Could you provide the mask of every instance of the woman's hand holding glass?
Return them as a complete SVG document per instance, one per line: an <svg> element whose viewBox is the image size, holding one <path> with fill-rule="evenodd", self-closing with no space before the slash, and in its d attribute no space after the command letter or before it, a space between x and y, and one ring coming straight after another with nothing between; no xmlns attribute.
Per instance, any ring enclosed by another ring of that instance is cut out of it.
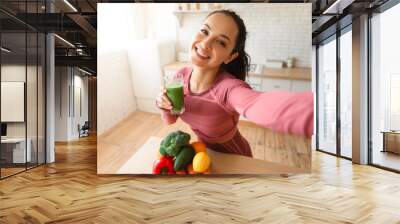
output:
<svg viewBox="0 0 400 224"><path fill-rule="evenodd" d="M163 86L162 85L160 89L161 91L157 97L156 100L156 105L161 109L170 110L172 109L172 105L170 100L168 99L167 92L166 88Z"/></svg>

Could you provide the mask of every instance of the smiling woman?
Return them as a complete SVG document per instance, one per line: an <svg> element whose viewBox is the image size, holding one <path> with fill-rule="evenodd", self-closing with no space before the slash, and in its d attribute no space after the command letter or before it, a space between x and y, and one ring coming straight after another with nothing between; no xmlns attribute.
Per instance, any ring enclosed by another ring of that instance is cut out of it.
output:
<svg viewBox="0 0 400 224"><path fill-rule="evenodd" d="M232 74L239 79L244 80L249 68L249 57L245 50L245 44L247 32L243 21L235 12L226 10L218 10L220 11L215 11L208 15L208 23L204 23L202 29L196 34L191 48L192 52L192 63L202 63L196 60L196 56L204 60L205 58L209 62L208 66L218 69L220 67L224 70ZM208 49L213 49L213 52L212 52ZM211 27L215 29L213 31Z"/></svg>
<svg viewBox="0 0 400 224"><path fill-rule="evenodd" d="M192 66L181 69L178 73L184 77L185 110L181 115L170 114L171 103L164 89L159 95L157 102L158 107L162 110L162 116L166 123L171 124L179 117L190 126L200 140L205 143L208 147L217 151L237 154L252 157L252 152L248 142L240 133L237 128L239 116L243 115L251 121L264 127L281 132L311 136L313 127L313 94L309 92L300 93L280 92L267 92L263 93L252 90L248 84L244 81L249 69L249 58L245 50L245 45L247 32L243 21L234 11L226 10L218 10L209 14L200 29L195 35L190 47Z"/></svg>
<svg viewBox="0 0 400 224"><path fill-rule="evenodd" d="M246 33L246 30L242 20L232 11L222 10L220 11L216 11L210 14L200 30L195 36L191 46L191 54L192 64L201 69L205 73L200 76L194 76L191 88L193 92L201 92L209 88L212 84L219 70L224 70L234 75L243 81L248 69L247 55L244 51L244 45ZM240 44L242 47L241 52L236 49ZM246 58L245 63L241 63L241 57ZM239 39L239 29L242 37L243 38ZM196 78L204 79L196 82Z"/></svg>

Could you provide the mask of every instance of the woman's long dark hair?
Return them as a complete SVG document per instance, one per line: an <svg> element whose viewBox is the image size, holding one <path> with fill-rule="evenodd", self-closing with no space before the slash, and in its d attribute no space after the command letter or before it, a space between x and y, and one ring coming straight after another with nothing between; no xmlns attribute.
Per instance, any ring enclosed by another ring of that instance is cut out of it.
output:
<svg viewBox="0 0 400 224"><path fill-rule="evenodd" d="M245 79L249 70L250 63L250 59L249 55L245 51L245 45L247 33L246 28L242 19L234 11L228 10L217 10L210 13L207 18L212 15L217 13L221 13L232 18L235 22L238 27L238 37L237 35L235 46L231 54L237 52L238 56L233 60L230 63L226 64L225 63L221 65L221 69L230 73L239 79L245 81Z"/></svg>

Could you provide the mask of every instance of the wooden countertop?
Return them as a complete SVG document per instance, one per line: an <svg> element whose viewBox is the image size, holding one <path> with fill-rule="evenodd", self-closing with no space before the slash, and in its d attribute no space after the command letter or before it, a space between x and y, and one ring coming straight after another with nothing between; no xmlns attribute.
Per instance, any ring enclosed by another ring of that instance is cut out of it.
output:
<svg viewBox="0 0 400 224"><path fill-rule="evenodd" d="M301 173L306 173L306 170L281 164L247 157L233 154L222 153L207 149L207 152L211 159L211 173L214 174L278 174ZM152 174L152 166L157 157L157 153L161 139L157 137L150 137L145 144L143 144L125 164L118 169L117 174Z"/></svg>
<svg viewBox="0 0 400 224"><path fill-rule="evenodd" d="M305 80L311 80L311 69L309 68L293 67L295 68L264 68L263 70L263 74L260 75L252 74L254 76L258 76L271 78L284 79Z"/></svg>
<svg viewBox="0 0 400 224"><path fill-rule="evenodd" d="M248 76L257 77L263 77L268 78L283 79L300 80L311 81L311 69L309 68L296 67L292 68L264 68L262 74L255 74L250 72ZM165 66L164 67L165 70L178 70L183 67L192 65L188 62L174 62Z"/></svg>
<svg viewBox="0 0 400 224"><path fill-rule="evenodd" d="M191 63L187 62L175 62L171 63L165 66L164 67L165 70L178 70L184 67L191 66Z"/></svg>

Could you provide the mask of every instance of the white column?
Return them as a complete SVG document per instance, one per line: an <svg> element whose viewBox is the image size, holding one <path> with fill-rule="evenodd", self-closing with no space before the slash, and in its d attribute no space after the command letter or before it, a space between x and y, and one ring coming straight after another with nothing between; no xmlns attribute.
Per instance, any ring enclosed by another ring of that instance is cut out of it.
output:
<svg viewBox="0 0 400 224"><path fill-rule="evenodd" d="M54 142L55 130L55 45L54 34L50 33L46 35L46 97L46 163L50 163L55 162L55 146ZM54 12L54 6L50 1L46 1L47 12Z"/></svg>
<svg viewBox="0 0 400 224"><path fill-rule="evenodd" d="M46 163L51 163L55 161L55 147L54 143L55 129L55 69L54 71L55 65L55 57L54 50L55 46L54 41L54 34L47 34L46 39L46 59L47 63L46 68L46 87L47 85L46 100L47 105L46 108L46 147Z"/></svg>
<svg viewBox="0 0 400 224"><path fill-rule="evenodd" d="M313 107L314 113L314 119L313 117L314 123L313 121L314 125L313 128L314 132L311 139L311 148L312 150L316 150L316 129L317 125L316 120L316 114L317 110L316 105L317 100L316 95L317 90L316 81L316 73L317 75L316 66L316 47L314 44L312 47L311 65L312 63L312 91L314 95L314 109Z"/></svg>
<svg viewBox="0 0 400 224"><path fill-rule="evenodd" d="M352 28L353 32L352 37L352 71L353 75L352 84L352 92L353 96L352 107L352 159L354 163L363 164L368 164L368 60L368 19L368 15L361 15L361 16L353 20Z"/></svg>

